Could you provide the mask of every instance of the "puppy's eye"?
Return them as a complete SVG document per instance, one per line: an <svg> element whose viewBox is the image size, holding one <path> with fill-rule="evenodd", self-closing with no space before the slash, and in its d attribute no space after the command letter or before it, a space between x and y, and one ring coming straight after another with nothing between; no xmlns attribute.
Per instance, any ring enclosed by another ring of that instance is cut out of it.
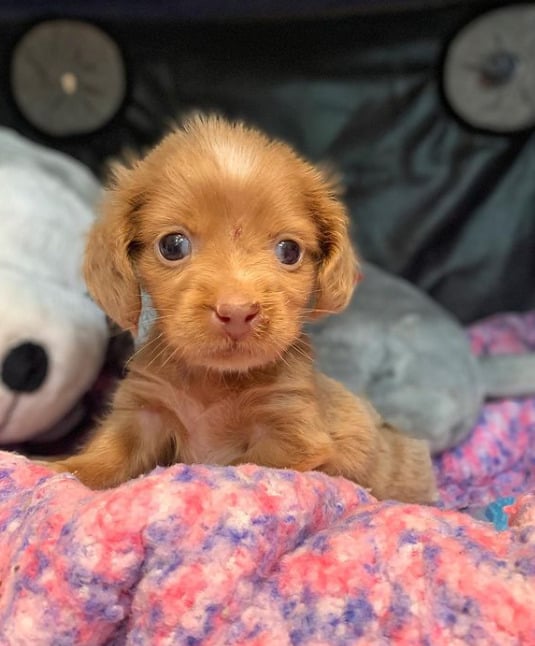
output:
<svg viewBox="0 0 535 646"><path fill-rule="evenodd" d="M275 254L281 263L287 265L294 265L301 259L302 253L300 245L293 240L280 240L275 247Z"/></svg>
<svg viewBox="0 0 535 646"><path fill-rule="evenodd" d="M170 233L162 237L159 241L158 248L163 258L169 261L178 261L183 259L191 253L191 242L183 233Z"/></svg>

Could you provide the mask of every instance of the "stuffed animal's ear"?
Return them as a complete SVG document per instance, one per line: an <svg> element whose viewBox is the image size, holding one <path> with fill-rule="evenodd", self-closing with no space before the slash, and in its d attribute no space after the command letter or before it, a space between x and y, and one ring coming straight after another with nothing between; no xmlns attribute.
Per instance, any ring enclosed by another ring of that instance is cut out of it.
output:
<svg viewBox="0 0 535 646"><path fill-rule="evenodd" d="M136 333L141 309L140 286L136 277L132 263L131 252L135 244L136 214L143 202L142 192L137 190L136 183L131 176L133 172L121 166L115 166L113 170L114 180L105 197L100 216L95 223L89 234L86 247L84 263L84 277L90 293L99 306L104 310L109 317L121 327Z"/></svg>
<svg viewBox="0 0 535 646"><path fill-rule="evenodd" d="M313 304L312 319L343 310L349 303L359 278L358 260L349 236L349 218L345 207L340 198L341 191L334 178L315 169L309 176L309 187L307 193L308 204L318 228L320 247L320 255L317 276L315 304Z"/></svg>

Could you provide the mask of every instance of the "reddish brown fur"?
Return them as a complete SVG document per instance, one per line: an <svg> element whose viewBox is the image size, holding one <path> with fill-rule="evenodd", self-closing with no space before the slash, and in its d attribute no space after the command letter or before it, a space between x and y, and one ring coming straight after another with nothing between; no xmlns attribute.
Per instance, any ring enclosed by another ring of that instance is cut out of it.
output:
<svg viewBox="0 0 535 646"><path fill-rule="evenodd" d="M146 472L158 464L189 463L238 464L248 462L303 471L316 469L355 480L378 497L430 503L436 496L428 446L388 427L368 402L353 395L314 369L311 350L301 328L306 319L341 311L352 297L358 265L347 234L348 216L333 184L283 143L271 140L254 130L213 117L196 117L169 134L147 157L129 169L118 167L102 213L90 235L85 262L86 281L96 301L118 324L135 331L140 311L140 287L150 293L157 315L150 339L131 360L128 374L116 393L113 409L80 454L52 464L57 471L71 471L92 488L109 487ZM215 303L237 300L259 304L258 323L249 337L235 342L211 324ZM164 262L156 250L157 241L164 233L186 232L193 242L193 255L177 263ZM302 261L294 267L282 265L273 253L276 242L284 237L298 241L305 250Z"/></svg>

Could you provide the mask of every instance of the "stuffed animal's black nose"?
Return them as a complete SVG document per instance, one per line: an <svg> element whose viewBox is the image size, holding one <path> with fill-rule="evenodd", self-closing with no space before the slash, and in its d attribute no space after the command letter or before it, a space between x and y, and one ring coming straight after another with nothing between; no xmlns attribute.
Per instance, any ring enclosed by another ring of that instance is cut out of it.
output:
<svg viewBox="0 0 535 646"><path fill-rule="evenodd" d="M40 345L33 342L24 342L9 350L2 360L1 373L1 378L6 387L14 392L25 393L29 393L38 389L46 378L48 367L48 358L45 349Z"/></svg>

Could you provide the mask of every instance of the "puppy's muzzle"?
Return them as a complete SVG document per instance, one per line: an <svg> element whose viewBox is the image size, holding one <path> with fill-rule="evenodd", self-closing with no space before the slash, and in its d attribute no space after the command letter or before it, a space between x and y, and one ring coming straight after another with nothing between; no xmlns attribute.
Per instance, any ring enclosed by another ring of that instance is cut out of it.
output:
<svg viewBox="0 0 535 646"><path fill-rule="evenodd" d="M225 335L235 341L241 340L250 335L254 328L258 324L260 317L260 306L256 303L229 299L222 302L218 303L213 310L212 319L212 324Z"/></svg>

